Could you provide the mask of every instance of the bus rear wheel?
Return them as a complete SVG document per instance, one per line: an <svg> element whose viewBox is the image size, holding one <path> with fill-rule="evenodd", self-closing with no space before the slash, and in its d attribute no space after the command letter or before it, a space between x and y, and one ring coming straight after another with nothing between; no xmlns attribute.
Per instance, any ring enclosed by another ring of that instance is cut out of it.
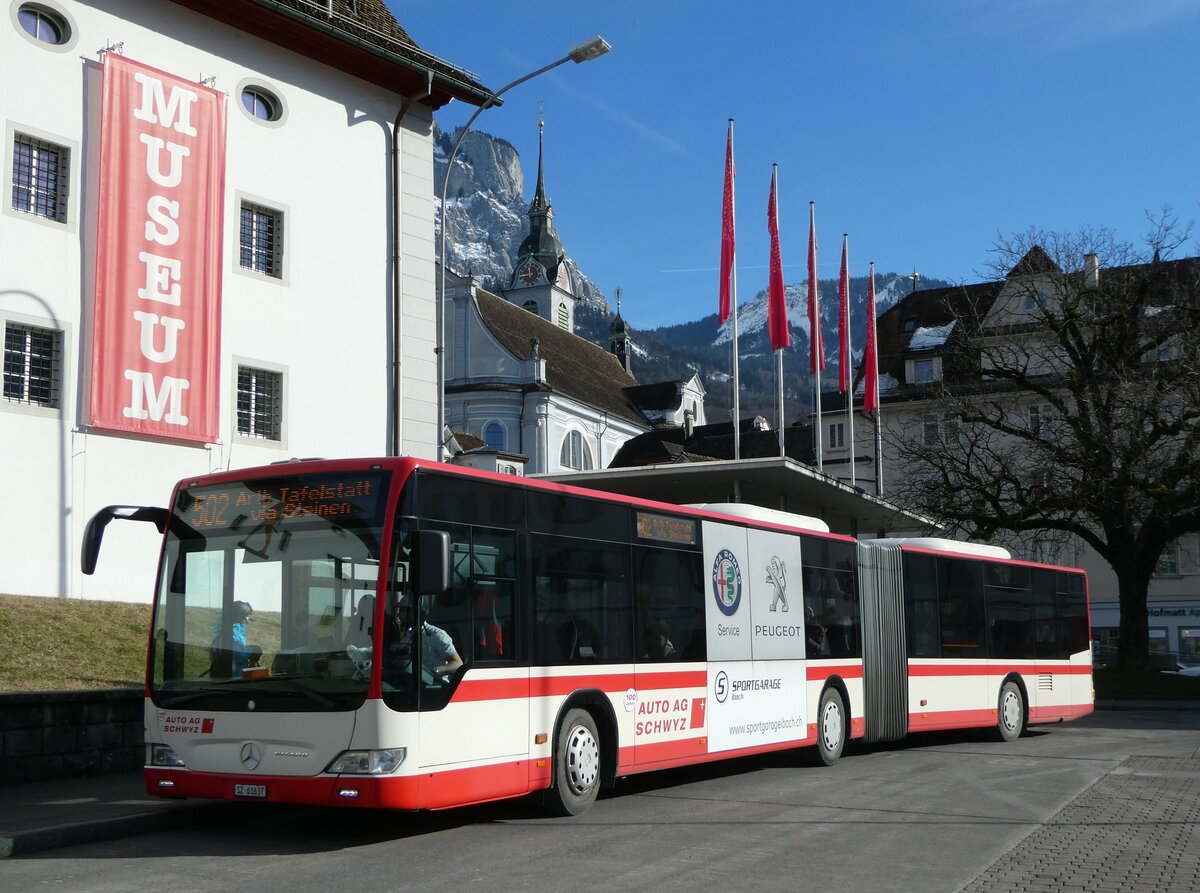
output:
<svg viewBox="0 0 1200 893"><path fill-rule="evenodd" d="M840 693L834 688L828 688L822 693L817 719L817 747L820 758L824 765L831 766L837 762L844 751L847 732L847 726L844 703Z"/></svg>
<svg viewBox="0 0 1200 893"><path fill-rule="evenodd" d="M599 737L594 720L587 711L575 708L568 711L563 720L555 748L554 761L554 785L547 793L547 806L554 813L560 815L578 815L588 810L596 799L600 785L601 766Z"/></svg>
<svg viewBox="0 0 1200 893"><path fill-rule="evenodd" d="M1017 739L1023 733L1025 726L1025 709L1024 700L1019 687L1016 683L1010 680L1005 682L1000 691L998 702L997 732L1002 741L1011 741Z"/></svg>

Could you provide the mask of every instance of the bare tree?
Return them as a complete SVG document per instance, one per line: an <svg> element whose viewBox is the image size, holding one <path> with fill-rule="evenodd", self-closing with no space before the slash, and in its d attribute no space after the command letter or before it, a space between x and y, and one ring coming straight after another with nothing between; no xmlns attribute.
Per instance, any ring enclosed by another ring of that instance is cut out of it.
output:
<svg viewBox="0 0 1200 893"><path fill-rule="evenodd" d="M905 469L894 494L967 536L1011 540L1078 536L1111 566L1118 581L1121 618L1117 661L1122 668L1145 669L1149 659L1147 596L1150 580L1167 543L1200 527L1200 258L1166 259L1191 234L1167 208L1152 220L1144 255L1103 229L1064 234L1032 230L998 243L992 268L1003 284L985 299L963 303L941 381L934 386L924 424L891 431L888 441Z"/></svg>

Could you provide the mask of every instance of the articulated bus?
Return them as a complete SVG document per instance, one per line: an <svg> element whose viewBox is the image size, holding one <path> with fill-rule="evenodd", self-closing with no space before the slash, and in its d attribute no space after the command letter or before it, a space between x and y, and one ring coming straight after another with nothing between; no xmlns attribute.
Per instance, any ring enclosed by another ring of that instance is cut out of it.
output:
<svg viewBox="0 0 1200 893"><path fill-rule="evenodd" d="M84 572L94 571L104 526L114 519L153 521L164 536L153 614L145 694L146 788L154 795L423 810L445 808L539 792L556 814L579 814L621 776L809 745L826 765L837 762L849 740L884 742L923 730L993 726L1004 740L1016 738L1029 725L1088 715L1093 703L1086 581L1081 571L1011 560L1002 549L934 539L854 541L812 518L738 504L675 506L401 457L350 461L298 461L183 480L168 509L110 505L89 522L83 549Z"/></svg>

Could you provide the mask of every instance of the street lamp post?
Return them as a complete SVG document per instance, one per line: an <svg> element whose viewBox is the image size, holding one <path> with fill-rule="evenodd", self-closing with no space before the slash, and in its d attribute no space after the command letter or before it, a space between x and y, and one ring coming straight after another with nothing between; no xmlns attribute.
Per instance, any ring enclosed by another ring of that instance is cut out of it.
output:
<svg viewBox="0 0 1200 893"><path fill-rule="evenodd" d="M565 56L508 84L492 94L473 114L460 131L447 160L440 196L441 202L441 243L439 257L439 292L437 296L437 349L438 426L436 435L438 444L437 461L445 461L445 315L446 247L448 236L448 217L446 204L449 176L458 151L465 137L480 114L497 103L502 95L513 88L569 61L580 63L592 60L610 51L611 47L603 38L596 36L571 48Z"/></svg>

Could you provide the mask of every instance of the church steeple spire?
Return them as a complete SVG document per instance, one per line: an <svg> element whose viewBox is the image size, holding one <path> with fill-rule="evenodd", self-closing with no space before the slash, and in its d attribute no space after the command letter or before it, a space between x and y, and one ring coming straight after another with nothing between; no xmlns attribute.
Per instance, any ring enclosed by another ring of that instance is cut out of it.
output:
<svg viewBox="0 0 1200 893"><path fill-rule="evenodd" d="M513 273L506 295L510 300L532 311L569 331L573 331L575 297L564 251L553 223L553 212L546 192L544 168L544 121L539 113L539 148L537 182L534 195L528 210L529 232L519 246Z"/></svg>

